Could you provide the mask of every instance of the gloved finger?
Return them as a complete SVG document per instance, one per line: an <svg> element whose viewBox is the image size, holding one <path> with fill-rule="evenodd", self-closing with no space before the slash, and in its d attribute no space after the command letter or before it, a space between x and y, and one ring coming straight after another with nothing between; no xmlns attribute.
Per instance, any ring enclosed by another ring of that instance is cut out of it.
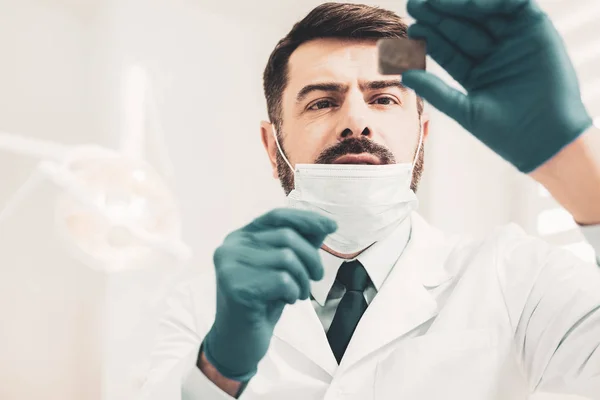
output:
<svg viewBox="0 0 600 400"><path fill-rule="evenodd" d="M465 78L469 75L473 67L473 61L459 49L445 39L436 29L424 24L418 23L409 27L408 34L410 38L421 38L426 40L427 44L427 51L435 61L447 71L453 78L459 82L463 82Z"/></svg>
<svg viewBox="0 0 600 400"><path fill-rule="evenodd" d="M292 278L299 289L298 295L303 299L309 298L310 290L310 279L308 273L300 259L292 249L288 248L255 248L237 249L237 261L249 268L247 276L252 278L248 278L244 284L254 288L258 293L260 299L266 300L270 300L269 294L263 292L261 288L265 279L269 279L273 276L271 271L283 271ZM250 286L249 280L253 282Z"/></svg>
<svg viewBox="0 0 600 400"><path fill-rule="evenodd" d="M531 0L426 0L433 8L441 12L464 17L475 20L492 16L510 16L516 13L522 8L531 4Z"/></svg>
<svg viewBox="0 0 600 400"><path fill-rule="evenodd" d="M440 111L454 119L466 129L470 131L471 111L471 105L468 96L453 88L448 85L439 78L432 74L421 70L408 70L402 76L402 80L403 84L412 89L419 95Z"/></svg>
<svg viewBox="0 0 600 400"><path fill-rule="evenodd" d="M239 260L254 271L250 272L252 276L259 276L261 280L274 270L283 271L289 274L294 280L299 288L299 294L303 300L309 297L310 291L310 279L309 274L297 254L291 248L275 248L265 249L246 249L239 253L243 254L243 260Z"/></svg>
<svg viewBox="0 0 600 400"><path fill-rule="evenodd" d="M293 304L301 297L301 288L292 276L287 271L279 270L270 270L265 272L263 279L261 281L259 297L266 302L282 301L288 304Z"/></svg>
<svg viewBox="0 0 600 400"><path fill-rule="evenodd" d="M491 51L494 41L491 35L482 27L462 18L441 13L435 10L424 0L409 0L407 7L409 13L417 22L425 25L434 27L445 39L459 49L465 54L471 57L480 58L486 55Z"/></svg>
<svg viewBox="0 0 600 400"><path fill-rule="evenodd" d="M337 224L333 220L314 212L287 208L279 208L271 211L256 219L242 230L254 232L260 230L275 228L289 228L293 229L308 240L316 247L320 247L326 236L334 232L337 228Z"/></svg>
<svg viewBox="0 0 600 400"><path fill-rule="evenodd" d="M310 294L310 278L308 272L295 252L289 248L285 248L281 249L277 249L275 256L275 263L272 267L273 269L282 271L293 277L294 280L299 289L298 297L304 300L308 298Z"/></svg>
<svg viewBox="0 0 600 400"><path fill-rule="evenodd" d="M309 277L314 280L319 280L323 278L324 272L321 259L316 249L304 238L291 228L280 228L278 229L264 231L253 234L255 240L265 243L273 247L286 249L290 249L296 254Z"/></svg>
<svg viewBox="0 0 600 400"><path fill-rule="evenodd" d="M282 249L274 248L247 246L241 246L237 244L227 244L221 246L215 251L214 260L218 286L235 298L242 301L253 301L266 302L277 298L283 301L281 291L274 294L265 289L272 287L264 284L273 279L281 279L281 273L286 274L296 287L295 292L296 300L300 295L304 299L310 295L310 280L307 272L299 258L291 249L287 248Z"/></svg>

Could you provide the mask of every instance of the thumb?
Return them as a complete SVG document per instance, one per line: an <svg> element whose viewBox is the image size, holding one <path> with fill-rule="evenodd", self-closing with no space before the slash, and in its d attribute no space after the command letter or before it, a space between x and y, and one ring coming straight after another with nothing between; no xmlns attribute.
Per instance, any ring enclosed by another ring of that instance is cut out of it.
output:
<svg viewBox="0 0 600 400"><path fill-rule="evenodd" d="M402 84L415 91L417 95L421 97L437 109L455 120L469 131L471 108L470 102L468 96L457 90L451 87L438 77L428 72L421 70L410 70L403 73L402 78Z"/></svg>

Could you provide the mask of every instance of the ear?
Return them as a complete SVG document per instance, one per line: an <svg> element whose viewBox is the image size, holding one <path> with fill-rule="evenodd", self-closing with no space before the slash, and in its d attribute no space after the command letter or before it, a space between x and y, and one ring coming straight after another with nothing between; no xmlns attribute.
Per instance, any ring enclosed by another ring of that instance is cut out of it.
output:
<svg viewBox="0 0 600 400"><path fill-rule="evenodd" d="M272 123L265 121L261 121L261 137L263 145L267 153L272 169L272 174L275 179L279 179L277 168L277 156L278 148L276 143L274 137L275 132Z"/></svg>

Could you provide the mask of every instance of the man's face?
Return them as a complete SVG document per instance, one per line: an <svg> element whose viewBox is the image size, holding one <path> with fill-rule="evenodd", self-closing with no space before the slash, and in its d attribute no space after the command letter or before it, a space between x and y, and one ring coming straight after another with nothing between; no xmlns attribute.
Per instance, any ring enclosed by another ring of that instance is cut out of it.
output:
<svg viewBox="0 0 600 400"><path fill-rule="evenodd" d="M414 92L403 87L400 83L400 76L381 75L378 71L378 53L375 41L348 41L336 39L319 39L301 45L291 56L289 62L288 84L282 96L283 125L280 133L283 151L292 165L318 163L377 164L413 162L421 130L426 137L428 121L418 113L416 96ZM273 137L273 128L270 123L263 122L262 127L263 142L271 160L274 176L280 179L287 195L293 188L293 173L280 155ZM421 171L414 171L417 176Z"/></svg>

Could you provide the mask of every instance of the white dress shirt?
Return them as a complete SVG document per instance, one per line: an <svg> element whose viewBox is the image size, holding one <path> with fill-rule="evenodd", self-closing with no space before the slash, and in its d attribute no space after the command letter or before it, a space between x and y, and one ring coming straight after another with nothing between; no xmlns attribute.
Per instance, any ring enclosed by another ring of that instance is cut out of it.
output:
<svg viewBox="0 0 600 400"><path fill-rule="evenodd" d="M410 237L410 219L406 219L388 238L374 244L353 259L343 259L333 255L321 249L319 251L324 269L324 277L319 281L311 281L311 301L316 313L324 328L325 332L327 332L334 318L338 305L345 293L345 287L336 280L337 273L342 263L357 260L362 264L370 278L371 282L365 290L364 295L368 305L370 304L401 255Z"/></svg>

